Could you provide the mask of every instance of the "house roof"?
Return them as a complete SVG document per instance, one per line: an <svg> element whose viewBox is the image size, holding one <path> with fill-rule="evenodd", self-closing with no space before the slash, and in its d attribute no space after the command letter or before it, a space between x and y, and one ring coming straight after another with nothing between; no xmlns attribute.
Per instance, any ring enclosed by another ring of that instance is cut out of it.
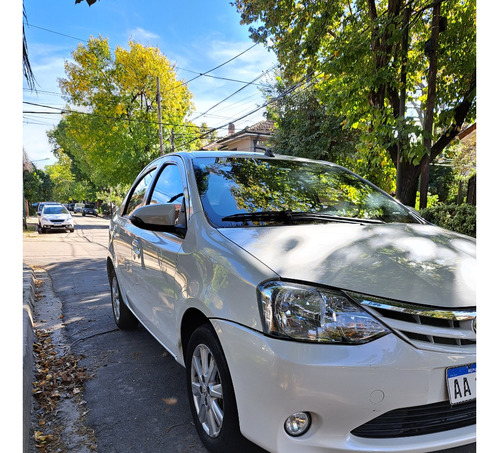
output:
<svg viewBox="0 0 500 453"><path fill-rule="evenodd" d="M476 129L476 123L474 122L473 124L466 127L466 128L459 132L458 137L461 140L473 133Z"/></svg>
<svg viewBox="0 0 500 453"><path fill-rule="evenodd" d="M274 122L264 120L251 126L248 126L241 130L237 132L232 132L221 138L203 147L203 149L212 149L216 146L221 146L232 141L236 139L240 139L245 136L265 136L269 137L274 129ZM229 125L229 130L231 130L232 124Z"/></svg>

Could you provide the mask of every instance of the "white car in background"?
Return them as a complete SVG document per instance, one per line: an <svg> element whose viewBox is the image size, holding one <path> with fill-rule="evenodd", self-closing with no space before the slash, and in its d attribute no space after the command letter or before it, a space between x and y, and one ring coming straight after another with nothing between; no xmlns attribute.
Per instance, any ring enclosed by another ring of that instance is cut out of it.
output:
<svg viewBox="0 0 500 453"><path fill-rule="evenodd" d="M476 430L476 361L475 240L432 225L382 191L346 169L329 163L279 156L219 151L178 153L157 158L142 171L110 223L107 266L115 321L120 328L131 329L140 321L186 370L187 385L194 424L206 448L212 452L245 451L248 440L269 452L297 453L352 452L427 452L474 444Z"/></svg>
<svg viewBox="0 0 500 453"><path fill-rule="evenodd" d="M74 233L74 221L70 212L62 205L47 204L42 209L40 214L38 231L42 234L50 230L67 230Z"/></svg>
<svg viewBox="0 0 500 453"><path fill-rule="evenodd" d="M75 215L77 213L83 213L83 208L84 210L85 204L83 203L75 203L74 208Z"/></svg>

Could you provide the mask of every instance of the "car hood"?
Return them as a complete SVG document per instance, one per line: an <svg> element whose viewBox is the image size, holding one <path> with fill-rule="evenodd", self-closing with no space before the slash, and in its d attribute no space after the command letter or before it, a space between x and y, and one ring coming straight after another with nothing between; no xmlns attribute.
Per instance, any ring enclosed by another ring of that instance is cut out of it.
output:
<svg viewBox="0 0 500 453"><path fill-rule="evenodd" d="M368 225L331 223L333 224L263 227L226 228L218 230L230 240L247 251L265 264L282 278L320 284L379 297L433 306L452 308L475 306L475 239L448 231L432 225L400 224Z"/></svg>

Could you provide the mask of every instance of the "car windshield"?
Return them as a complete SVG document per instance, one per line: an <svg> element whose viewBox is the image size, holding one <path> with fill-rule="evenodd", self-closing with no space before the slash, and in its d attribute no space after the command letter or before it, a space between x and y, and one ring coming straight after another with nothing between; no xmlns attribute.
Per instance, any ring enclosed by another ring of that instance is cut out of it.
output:
<svg viewBox="0 0 500 453"><path fill-rule="evenodd" d="M43 214L47 215L48 214L69 214L68 210L63 206L47 206L43 208Z"/></svg>
<svg viewBox="0 0 500 453"><path fill-rule="evenodd" d="M222 227L275 225L282 224L337 222L383 223L419 223L412 214L388 195L354 174L340 167L314 162L260 158L222 157L198 157L193 160L193 164L199 193L206 215L215 226Z"/></svg>

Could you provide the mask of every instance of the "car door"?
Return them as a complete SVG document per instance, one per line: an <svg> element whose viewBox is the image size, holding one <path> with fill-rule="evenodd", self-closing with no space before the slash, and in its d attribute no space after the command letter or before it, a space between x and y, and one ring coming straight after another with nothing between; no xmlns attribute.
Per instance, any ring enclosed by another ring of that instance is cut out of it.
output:
<svg viewBox="0 0 500 453"><path fill-rule="evenodd" d="M176 340L175 325L175 304L180 294L180 286L177 282L176 262L178 253L183 241L183 233L179 234L142 230L136 244L136 255L133 262L133 272L139 289L141 293L141 306L144 311L144 319L146 327L152 332L169 351L175 351ZM186 225L185 198L188 193L181 161L172 157L160 170L154 186L151 191L149 204L175 203L177 217L179 224Z"/></svg>
<svg viewBox="0 0 500 453"><path fill-rule="evenodd" d="M142 254L138 249L140 246L140 236L142 231L131 223L130 216L135 209L145 204L148 191L153 180L156 168L153 168L140 178L130 192L118 215L114 219L110 233L112 236L113 252L115 256L117 278L123 295L134 312L142 320L143 313L141 293L140 288L137 287L138 283L138 279L137 272L134 272L134 268L137 268L137 260L142 260Z"/></svg>

